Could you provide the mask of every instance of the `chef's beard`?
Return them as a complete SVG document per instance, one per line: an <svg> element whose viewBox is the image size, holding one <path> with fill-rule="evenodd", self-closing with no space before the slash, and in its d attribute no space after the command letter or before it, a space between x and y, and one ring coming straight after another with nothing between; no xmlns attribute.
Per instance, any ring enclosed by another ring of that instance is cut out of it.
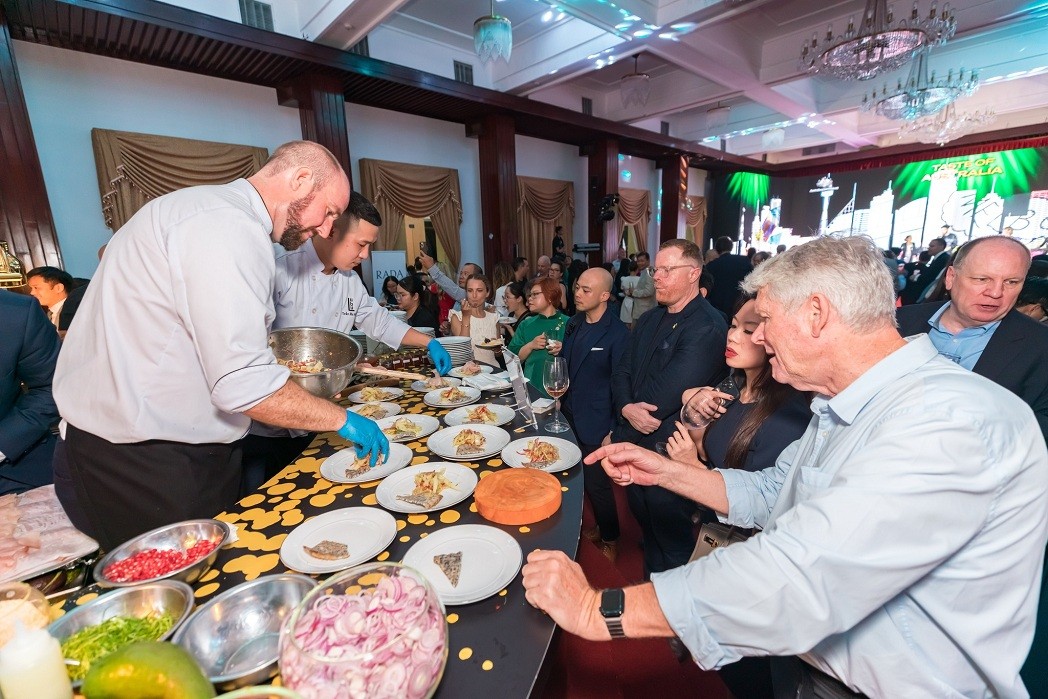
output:
<svg viewBox="0 0 1048 699"><path fill-rule="evenodd" d="M315 189L306 196L292 202L288 207L285 227L278 242L284 249L291 251L301 247L316 229L315 227L307 228L301 226L300 215L311 203L317 194Z"/></svg>

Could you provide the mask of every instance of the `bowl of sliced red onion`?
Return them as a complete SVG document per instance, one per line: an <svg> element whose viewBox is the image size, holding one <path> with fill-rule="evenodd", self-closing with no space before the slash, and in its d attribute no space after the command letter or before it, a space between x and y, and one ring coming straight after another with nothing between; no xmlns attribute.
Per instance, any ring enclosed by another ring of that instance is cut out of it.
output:
<svg viewBox="0 0 1048 699"><path fill-rule="evenodd" d="M310 592L287 619L281 631L279 664L282 683L308 699L369 698L426 699L433 695L442 677L448 654L447 625L444 608L433 588L423 575L412 568L395 563L373 563L355 567L333 577Z"/></svg>

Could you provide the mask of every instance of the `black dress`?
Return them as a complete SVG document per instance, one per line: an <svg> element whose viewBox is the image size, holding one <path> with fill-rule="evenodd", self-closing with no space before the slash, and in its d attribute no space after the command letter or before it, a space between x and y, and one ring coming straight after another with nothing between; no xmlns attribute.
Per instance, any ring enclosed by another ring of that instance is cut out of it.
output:
<svg viewBox="0 0 1048 699"><path fill-rule="evenodd" d="M425 306L419 305L411 316L406 318L405 321L408 325L414 328L424 327L431 328L436 332L439 332L439 325L436 314Z"/></svg>

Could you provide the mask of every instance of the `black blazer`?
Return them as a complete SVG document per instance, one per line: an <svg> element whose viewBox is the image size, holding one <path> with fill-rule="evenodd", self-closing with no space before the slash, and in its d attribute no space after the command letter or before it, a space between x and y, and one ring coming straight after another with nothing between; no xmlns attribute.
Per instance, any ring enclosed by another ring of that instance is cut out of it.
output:
<svg viewBox="0 0 1048 699"><path fill-rule="evenodd" d="M991 380L1016 394L1033 409L1043 434L1048 438L1048 326L1037 322L1013 309L1003 318L974 367L974 372ZM905 336L929 332L928 321L945 303L937 302L905 306L897 310L900 332Z"/></svg>
<svg viewBox="0 0 1048 699"><path fill-rule="evenodd" d="M710 304L730 316L734 310L734 306L741 293L738 285L752 270L751 262L745 255L725 254L718 257L705 266L714 279L714 285L708 296Z"/></svg>
<svg viewBox="0 0 1048 699"><path fill-rule="evenodd" d="M611 431L615 423L615 413L613 406L611 380L612 373L624 354L629 337L629 331L617 315L608 308L587 335L585 344L579 341L578 329L586 325L585 313L576 314L567 324L560 356L564 357L568 365L570 381L569 388L562 401L563 412L571 423L580 443L597 446Z"/></svg>
<svg viewBox="0 0 1048 699"><path fill-rule="evenodd" d="M667 314L667 309L661 305L643 314L634 325L625 351L612 376L613 403L617 423L612 440L630 442L652 449L658 441L666 441L675 428L681 407L681 394L688 388L716 385L726 373L724 358L727 324L721 314L699 295L674 317L674 322L659 330L661 321ZM663 423L655 432L645 435L636 430L620 413L624 405L635 402L645 402L658 406L653 415Z"/></svg>
<svg viewBox="0 0 1048 699"><path fill-rule="evenodd" d="M951 259L951 255L944 252L938 255L929 261L928 265L921 273L917 280L911 281L907 281L907 285L902 292L901 297L904 304L911 304L915 303L923 291L935 281Z"/></svg>
<svg viewBox="0 0 1048 699"><path fill-rule="evenodd" d="M64 331L68 330L73 318L79 307L88 288L88 280L82 280L82 283L70 290L59 314L59 322L58 329Z"/></svg>
<svg viewBox="0 0 1048 699"><path fill-rule="evenodd" d="M53 482L51 462L54 442L49 428L59 417L51 389L53 374L61 345L56 330L35 298L0 290L0 364L0 450L8 459L0 463L0 481L7 479L32 487ZM11 489L0 483L0 492ZM24 382L26 391L21 390Z"/></svg>

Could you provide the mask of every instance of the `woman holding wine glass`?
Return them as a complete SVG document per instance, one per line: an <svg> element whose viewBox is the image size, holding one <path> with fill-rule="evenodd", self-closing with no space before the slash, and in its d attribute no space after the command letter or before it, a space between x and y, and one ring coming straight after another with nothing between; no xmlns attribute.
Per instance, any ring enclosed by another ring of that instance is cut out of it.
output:
<svg viewBox="0 0 1048 699"><path fill-rule="evenodd" d="M543 373L545 360L548 356L547 347L548 342L559 343L563 337L564 328L568 320L567 316L557 310L561 300L561 285L548 277L536 279L527 297L528 308L533 315L518 323L514 336L507 348L520 357L525 375L544 397L549 397L543 386Z"/></svg>

